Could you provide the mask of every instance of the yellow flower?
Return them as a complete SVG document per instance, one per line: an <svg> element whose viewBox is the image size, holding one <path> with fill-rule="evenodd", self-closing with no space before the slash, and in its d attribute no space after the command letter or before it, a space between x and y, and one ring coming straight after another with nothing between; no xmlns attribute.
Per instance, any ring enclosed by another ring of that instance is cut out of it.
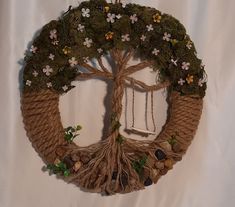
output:
<svg viewBox="0 0 235 207"><path fill-rule="evenodd" d="M178 40L174 39L172 39L170 40L172 45L175 46L178 42Z"/></svg>
<svg viewBox="0 0 235 207"><path fill-rule="evenodd" d="M63 49L63 53L66 55L71 53L71 47L65 46Z"/></svg>
<svg viewBox="0 0 235 207"><path fill-rule="evenodd" d="M157 14L153 15L153 21L159 23L161 22L162 17L159 13L155 13Z"/></svg>
<svg viewBox="0 0 235 207"><path fill-rule="evenodd" d="M104 9L104 10L106 13L109 12L110 8L109 6L105 6Z"/></svg>
<svg viewBox="0 0 235 207"><path fill-rule="evenodd" d="M106 41L107 40L112 40L113 38L114 32L109 31L109 32L105 34Z"/></svg>
<svg viewBox="0 0 235 207"><path fill-rule="evenodd" d="M187 83L189 84L193 83L193 80L194 76L193 75L189 75L189 73L186 79Z"/></svg>

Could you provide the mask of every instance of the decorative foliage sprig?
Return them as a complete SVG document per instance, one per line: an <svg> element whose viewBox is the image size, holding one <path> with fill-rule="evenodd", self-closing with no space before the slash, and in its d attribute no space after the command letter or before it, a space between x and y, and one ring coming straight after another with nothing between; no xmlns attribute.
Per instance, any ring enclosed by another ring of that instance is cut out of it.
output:
<svg viewBox="0 0 235 207"><path fill-rule="evenodd" d="M80 135L78 133L76 133L82 129L83 128L79 125L78 125L74 127L68 126L70 127L65 128L65 134L64 136L65 140L69 142L70 143L78 136Z"/></svg>

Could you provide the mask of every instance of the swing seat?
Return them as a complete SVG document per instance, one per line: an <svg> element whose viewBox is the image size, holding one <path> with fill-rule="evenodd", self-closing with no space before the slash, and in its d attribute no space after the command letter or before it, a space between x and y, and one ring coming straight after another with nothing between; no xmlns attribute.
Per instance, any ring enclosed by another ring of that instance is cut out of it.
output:
<svg viewBox="0 0 235 207"><path fill-rule="evenodd" d="M150 135L156 135L156 132L142 129L134 127L131 127L132 130L136 132L145 134Z"/></svg>

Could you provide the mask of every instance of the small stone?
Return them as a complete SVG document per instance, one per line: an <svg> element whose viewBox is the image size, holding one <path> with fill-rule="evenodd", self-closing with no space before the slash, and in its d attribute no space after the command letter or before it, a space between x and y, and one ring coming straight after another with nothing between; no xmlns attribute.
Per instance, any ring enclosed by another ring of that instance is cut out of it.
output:
<svg viewBox="0 0 235 207"><path fill-rule="evenodd" d="M121 178L121 182L123 186L124 187L128 185L128 180L127 176L123 173L122 172Z"/></svg>
<svg viewBox="0 0 235 207"><path fill-rule="evenodd" d="M181 147L179 143L175 143L173 146L173 151L177 153L181 151Z"/></svg>
<svg viewBox="0 0 235 207"><path fill-rule="evenodd" d="M136 182L136 180L132 178L130 181L130 184L134 185Z"/></svg>
<svg viewBox="0 0 235 207"><path fill-rule="evenodd" d="M162 160L166 158L166 155L162 150L158 149L155 151L155 155L158 160Z"/></svg>
<svg viewBox="0 0 235 207"><path fill-rule="evenodd" d="M161 175L165 175L168 171L168 170L169 169L165 168L161 170L160 173Z"/></svg>
<svg viewBox="0 0 235 207"><path fill-rule="evenodd" d="M164 169L164 165L165 166L163 162L159 162L155 163L155 166L156 168L162 170L160 169Z"/></svg>
<svg viewBox="0 0 235 207"><path fill-rule="evenodd" d="M149 186L152 185L152 181L150 177L149 177L145 180L144 184L145 186Z"/></svg>
<svg viewBox="0 0 235 207"><path fill-rule="evenodd" d="M55 165L57 165L61 162L59 158L56 158L54 162Z"/></svg>
<svg viewBox="0 0 235 207"><path fill-rule="evenodd" d="M112 180L116 180L117 178L118 173L116 171L114 172L113 172L112 176Z"/></svg>
<svg viewBox="0 0 235 207"><path fill-rule="evenodd" d="M63 161L66 165L67 168L72 168L74 164L74 163L71 158L67 156L67 157L64 158Z"/></svg>
<svg viewBox="0 0 235 207"><path fill-rule="evenodd" d="M170 159L166 159L168 160L165 160L164 164L167 168L172 169L173 167L173 161Z"/></svg>
<svg viewBox="0 0 235 207"><path fill-rule="evenodd" d="M156 176L158 175L159 171L157 169L153 169L153 176L157 177Z"/></svg>
<svg viewBox="0 0 235 207"><path fill-rule="evenodd" d="M74 164L73 169L76 173L81 167L82 165L83 164L79 161L78 161Z"/></svg>
<svg viewBox="0 0 235 207"><path fill-rule="evenodd" d="M162 143L161 142L161 146L167 151L171 151L172 149L172 148L171 144L167 141Z"/></svg>
<svg viewBox="0 0 235 207"><path fill-rule="evenodd" d="M80 159L81 160L83 164L87 164L90 160L91 159L87 156L81 156Z"/></svg>

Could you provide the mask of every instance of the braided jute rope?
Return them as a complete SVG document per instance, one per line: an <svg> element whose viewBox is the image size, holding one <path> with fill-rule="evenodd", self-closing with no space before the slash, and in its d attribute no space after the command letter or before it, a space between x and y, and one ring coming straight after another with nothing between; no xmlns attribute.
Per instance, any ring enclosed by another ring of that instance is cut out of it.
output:
<svg viewBox="0 0 235 207"><path fill-rule="evenodd" d="M25 128L33 146L46 163L52 163L58 158L62 160L67 157L72 158L73 161L77 159L82 161L82 165L80 169L64 180L71 182L91 192L105 192L106 194L121 193L125 193L144 188L145 184L142 178L150 178L155 183L172 167L166 164L164 168L157 167L161 161L156 159L155 153L156 149L160 149L165 152L167 159L174 164L181 159L183 154L185 153L193 138L197 129L202 110L202 100L199 96L181 95L177 92L169 92L168 97L169 108L168 113L168 118L160 134L152 141L141 141L125 138L119 133L119 127L111 127L109 135L106 139L87 147L80 147L74 144L67 143L64 139L64 130L62 124L58 106L59 100L59 94L50 90L42 90L39 92L23 92L21 99L22 111ZM113 79L114 83L112 100L112 114L114 114L114 124L119 122L122 111L122 101L126 77L125 70L126 61L119 59L117 71ZM148 159L145 165L142 177L137 173L132 164L136 160L140 159L142 155L147 155ZM165 144L173 135L179 147L175 150L170 150ZM120 58L120 54L116 51L116 59ZM124 138L122 142L117 142L117 138Z"/></svg>

